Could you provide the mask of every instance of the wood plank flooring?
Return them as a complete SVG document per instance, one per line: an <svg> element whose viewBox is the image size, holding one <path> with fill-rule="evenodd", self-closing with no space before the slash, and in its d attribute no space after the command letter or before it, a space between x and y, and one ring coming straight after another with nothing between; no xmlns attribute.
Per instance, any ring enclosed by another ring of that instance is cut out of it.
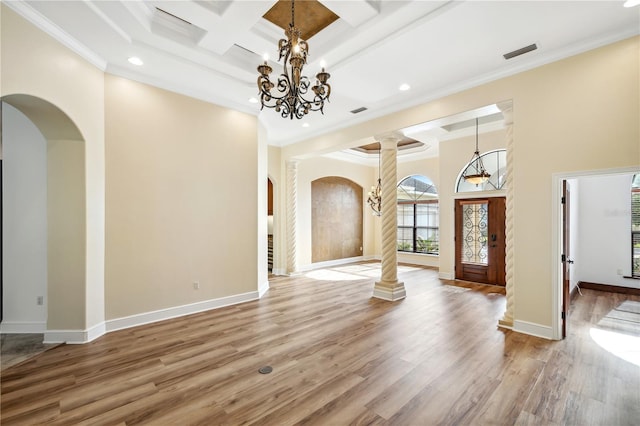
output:
<svg viewBox="0 0 640 426"><path fill-rule="evenodd" d="M114 425L246 425L338 425L357 424L380 425L636 425L640 423L640 367L610 352L626 357L633 351L615 348L610 338L618 336L633 346L639 337L620 333L597 324L625 300L640 301L640 297L586 290L574 301L568 340L555 342L498 329L496 325L505 308L503 288L438 280L437 271L402 265L398 277L406 283L407 299L393 303L372 299L373 282L379 277L379 263L360 263L310 272L297 277L272 277L269 293L257 301L107 334L88 345L61 345L1 373L1 424L6 425L59 424ZM594 341L593 329L607 337L610 343ZM261 375L257 369L268 364L274 372Z"/></svg>

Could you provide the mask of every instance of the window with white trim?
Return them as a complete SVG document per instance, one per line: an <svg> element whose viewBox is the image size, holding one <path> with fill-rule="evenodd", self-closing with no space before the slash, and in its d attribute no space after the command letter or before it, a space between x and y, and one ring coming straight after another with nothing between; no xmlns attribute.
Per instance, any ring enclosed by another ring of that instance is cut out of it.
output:
<svg viewBox="0 0 640 426"><path fill-rule="evenodd" d="M397 187L397 216L398 220L397 237L397 249L401 252L406 252L430 254L439 254L439 211L438 196L436 188L432 181L425 176L413 175L402 180Z"/></svg>

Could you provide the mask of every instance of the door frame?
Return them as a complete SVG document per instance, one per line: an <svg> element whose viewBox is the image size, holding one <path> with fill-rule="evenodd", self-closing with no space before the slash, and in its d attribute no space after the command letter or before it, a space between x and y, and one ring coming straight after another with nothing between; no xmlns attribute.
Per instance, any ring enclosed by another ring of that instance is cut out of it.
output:
<svg viewBox="0 0 640 426"><path fill-rule="evenodd" d="M461 231L458 227L458 222L461 220L460 215L463 213L458 211L458 206L462 204L471 203L476 203L486 201L488 210L487 219L487 224L490 228L493 220L490 215L492 200L501 199L505 209L502 214L502 225L506 225L506 195L499 195L494 192L489 196L481 196L487 195L488 191L479 191L472 197L456 197L454 200L454 241L454 279L465 279L460 276L464 273L458 268L463 268L463 263L460 262L461 248L461 243L458 239L461 235ZM472 264L471 269L479 267L486 268L487 277L487 281L482 281L478 280L477 282L485 284L506 287L506 230L504 229L499 233L502 235L501 240L505 242L501 250L505 257L502 264L503 268L499 273L500 279L495 281L502 282L502 284L489 282L489 272L496 273L495 264L489 263L485 266L477 266ZM494 254L488 249L490 263Z"/></svg>
<svg viewBox="0 0 640 426"><path fill-rule="evenodd" d="M555 340L562 340L562 334L563 282L562 276L563 270L563 264L561 260L563 240L562 236L563 228L563 210L561 201L563 181L583 177L604 176L622 174L637 173L640 168L637 166L633 167L616 168L553 173L551 181L552 188L551 189L551 248L550 253L551 259L552 311L551 338Z"/></svg>
<svg viewBox="0 0 640 426"><path fill-rule="evenodd" d="M484 199L500 197L504 197L506 201L507 194L505 189L502 190L488 191L462 192L453 194L450 210L452 219L449 224L450 235L454 236L456 235L455 220L455 212L457 200L468 200L481 198ZM456 262L455 255L455 241L447 252L454 267ZM440 279L448 279L455 280L455 270L449 275L440 274ZM441 205L440 215L444 215L443 203L442 199L440 199ZM440 256L445 256L441 251ZM506 255L506 246L505 248L505 257Z"/></svg>

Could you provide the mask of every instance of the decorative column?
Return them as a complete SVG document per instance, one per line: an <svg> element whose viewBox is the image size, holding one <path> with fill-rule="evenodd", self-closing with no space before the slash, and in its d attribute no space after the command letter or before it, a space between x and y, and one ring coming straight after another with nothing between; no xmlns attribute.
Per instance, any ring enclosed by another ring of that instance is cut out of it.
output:
<svg viewBox="0 0 640 426"><path fill-rule="evenodd" d="M391 301L399 300L406 297L406 291L403 282L399 282L397 278L397 164L397 144L402 135L393 133L379 137L381 148L381 233L382 256L381 269L381 280L375 283L373 297Z"/></svg>
<svg viewBox="0 0 640 426"><path fill-rule="evenodd" d="M297 171L298 162L294 160L288 160L286 164L287 196L286 222L287 224L287 262L286 266L287 274L291 275L297 273L297 258L296 235L297 198Z"/></svg>
<svg viewBox="0 0 640 426"><path fill-rule="evenodd" d="M505 286L506 296L506 308L502 319L500 319L498 324L500 327L512 329L514 320L513 317L515 297L514 290L514 201L513 197L514 193L514 185L513 172L514 168L513 155L514 144L513 131L513 106L511 100L497 104L503 115L506 132L506 214L505 224L506 250L505 268L506 274L506 282Z"/></svg>

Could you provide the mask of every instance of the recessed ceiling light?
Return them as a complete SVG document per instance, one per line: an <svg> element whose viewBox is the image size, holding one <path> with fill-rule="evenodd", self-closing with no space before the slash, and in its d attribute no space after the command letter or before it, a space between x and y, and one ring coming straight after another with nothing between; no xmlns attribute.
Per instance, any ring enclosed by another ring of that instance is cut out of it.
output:
<svg viewBox="0 0 640 426"><path fill-rule="evenodd" d="M399 85L399 90L402 91L408 91L410 89L410 85L406 83Z"/></svg>
<svg viewBox="0 0 640 426"><path fill-rule="evenodd" d="M138 66L140 66L144 64L142 60L138 57L129 57L128 60L131 64Z"/></svg>
<svg viewBox="0 0 640 426"><path fill-rule="evenodd" d="M302 127L307 128L310 126L309 123L306 122L302 124Z"/></svg>
<svg viewBox="0 0 640 426"><path fill-rule="evenodd" d="M258 103L259 102L257 98L253 97L252 97L248 99L248 102L254 104Z"/></svg>
<svg viewBox="0 0 640 426"><path fill-rule="evenodd" d="M626 8L629 8L634 7L640 5L640 0L628 0L622 5Z"/></svg>

